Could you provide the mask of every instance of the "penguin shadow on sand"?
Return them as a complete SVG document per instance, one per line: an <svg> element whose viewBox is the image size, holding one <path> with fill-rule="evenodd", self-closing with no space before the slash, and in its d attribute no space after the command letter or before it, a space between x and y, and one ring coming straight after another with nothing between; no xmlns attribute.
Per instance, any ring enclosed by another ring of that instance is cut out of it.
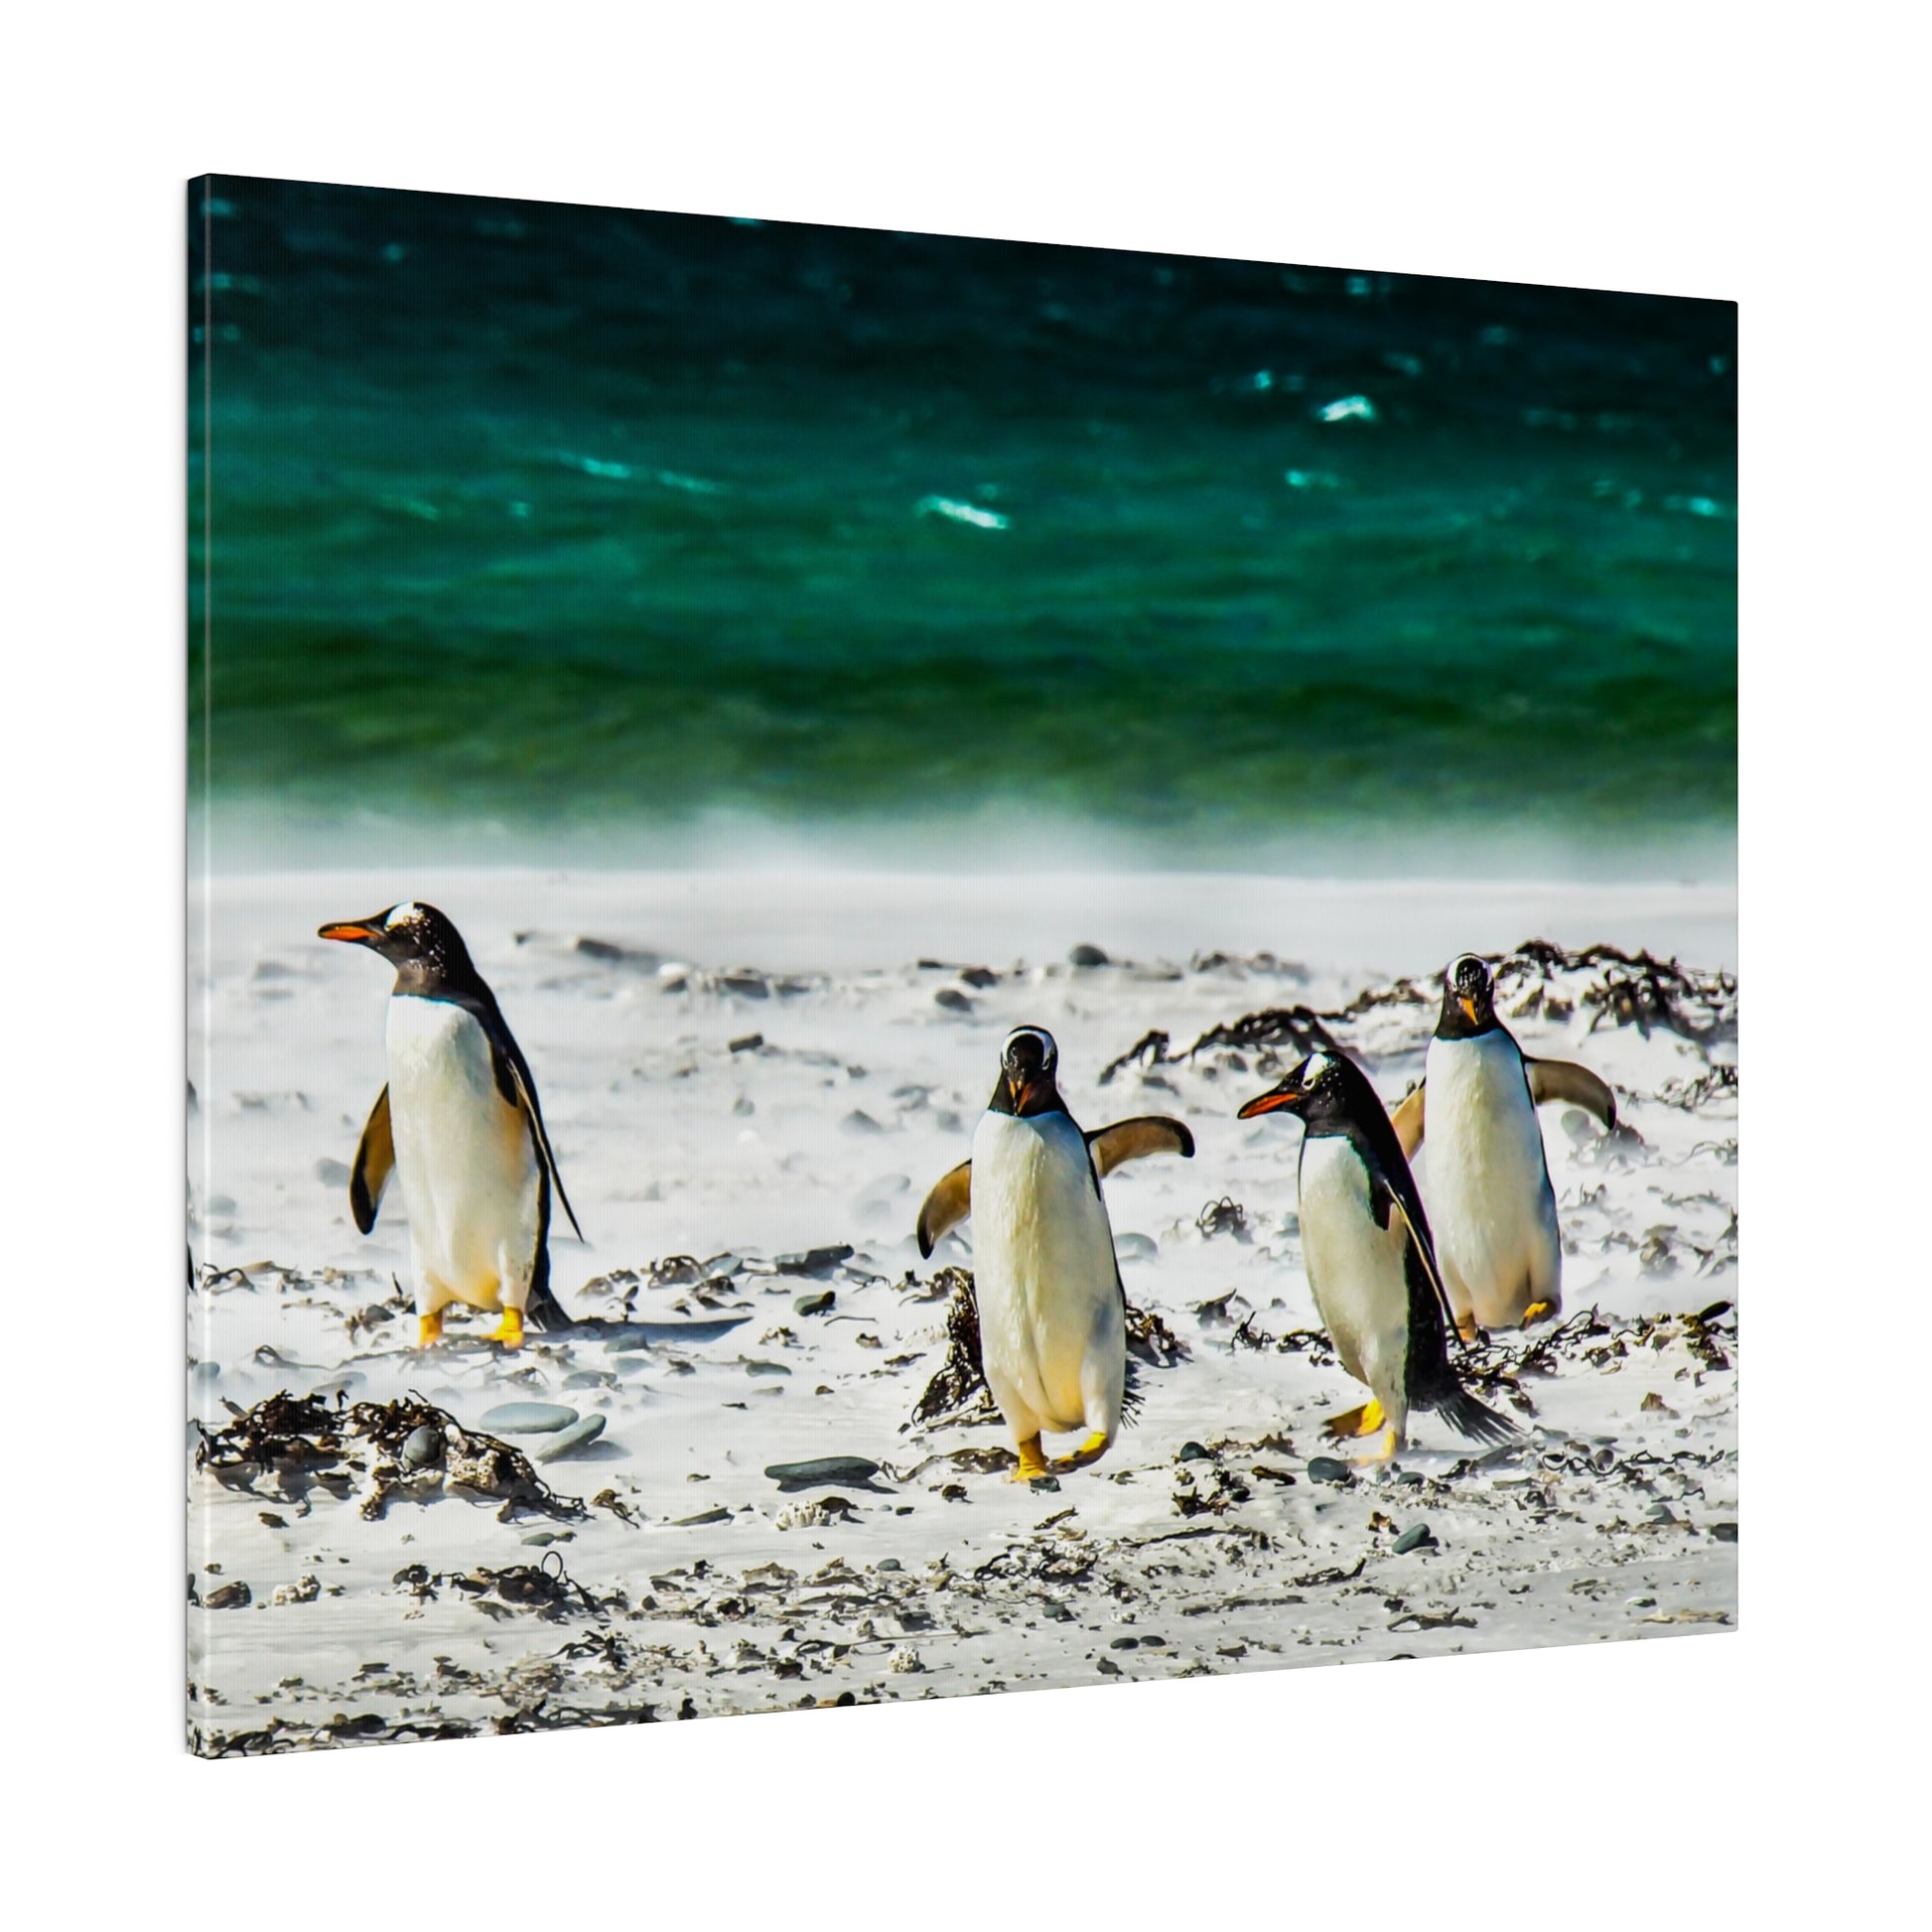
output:
<svg viewBox="0 0 1932 1932"><path fill-rule="evenodd" d="M928 1193L915 1224L920 1255L928 1259L942 1236L970 1216L974 1225L974 1285L984 1378L1014 1440L1018 1460L1014 1481L1035 1481L1097 1461L1135 1411L1138 1392L1127 1350L1126 1301L1101 1179L1125 1162L1164 1152L1192 1158L1194 1141L1183 1122L1164 1116L1138 1117L1085 1133L1075 1123L1057 1087L1058 1046L1045 1029L1024 1025L1007 1036L991 1099L974 1133L971 1158L950 1171ZM1077 1450L1049 1464L1041 1443L1044 1434L1084 1435Z"/></svg>
<svg viewBox="0 0 1932 1932"><path fill-rule="evenodd" d="M370 916L323 925L320 938L366 947L395 970L384 1019L387 1080L370 1111L349 1174L350 1207L358 1232L371 1233L388 1186L399 1185L406 1214L419 1352L445 1342L445 1313L453 1305L495 1313L499 1321L482 1340L506 1353L521 1348L526 1332L641 1342L714 1340L748 1316L678 1323L570 1317L551 1289L549 1248L554 1203L581 1241L583 1234L560 1177L530 1067L454 922L433 905L411 900Z"/></svg>

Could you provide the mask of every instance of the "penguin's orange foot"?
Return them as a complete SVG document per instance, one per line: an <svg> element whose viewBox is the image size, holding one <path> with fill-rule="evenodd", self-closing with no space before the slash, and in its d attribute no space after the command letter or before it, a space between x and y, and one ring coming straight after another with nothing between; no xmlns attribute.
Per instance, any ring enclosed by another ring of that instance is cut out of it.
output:
<svg viewBox="0 0 1932 1932"><path fill-rule="evenodd" d="M1554 1315L1557 1311L1555 1303L1548 1301L1539 1301L1530 1305L1524 1311L1521 1325L1527 1327Z"/></svg>
<svg viewBox="0 0 1932 1932"><path fill-rule="evenodd" d="M1385 1413L1379 1401L1372 1400L1366 1404L1331 1418L1321 1425L1322 1434L1332 1441L1338 1441L1369 1436L1382 1429L1386 1421Z"/></svg>
<svg viewBox="0 0 1932 1932"><path fill-rule="evenodd" d="M1087 1465L1099 1459L1110 1446L1111 1438L1104 1433L1095 1432L1074 1451L1054 1465L1060 1471L1071 1471Z"/></svg>
<svg viewBox="0 0 1932 1932"><path fill-rule="evenodd" d="M1457 1332L1464 1343L1473 1347L1481 1337L1481 1331L1472 1312L1457 1318Z"/></svg>
<svg viewBox="0 0 1932 1932"><path fill-rule="evenodd" d="M1048 1473L1047 1463L1041 1449L1040 1437L1036 1434L1032 1438L1017 1444L1019 1459L1018 1465L1010 1479L1017 1482L1027 1482Z"/></svg>
<svg viewBox="0 0 1932 1932"><path fill-rule="evenodd" d="M419 1314L419 1347L427 1347L439 1341L443 1336L444 1312L440 1310L433 1312Z"/></svg>
<svg viewBox="0 0 1932 1932"><path fill-rule="evenodd" d="M522 1345L524 1334L522 1311L506 1306L502 1311L499 1324L490 1334L489 1339L498 1343L506 1349L515 1349Z"/></svg>
<svg viewBox="0 0 1932 1932"><path fill-rule="evenodd" d="M1350 1458L1356 1466L1374 1466L1392 1461L1401 1449L1403 1440L1401 1432L1391 1426L1382 1431L1380 1439L1374 1448Z"/></svg>

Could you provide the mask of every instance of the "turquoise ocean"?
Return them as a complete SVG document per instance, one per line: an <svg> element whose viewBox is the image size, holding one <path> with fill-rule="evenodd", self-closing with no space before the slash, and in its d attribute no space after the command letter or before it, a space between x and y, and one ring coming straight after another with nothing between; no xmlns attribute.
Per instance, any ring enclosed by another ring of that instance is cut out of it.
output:
<svg viewBox="0 0 1932 1932"><path fill-rule="evenodd" d="M659 866L790 850L951 867L1079 856L1210 869L1556 870L1591 875L1728 877L1734 864L1736 740L1736 309L1717 302L214 177L190 190L190 743L192 800L226 863L363 863L387 851Z"/></svg>

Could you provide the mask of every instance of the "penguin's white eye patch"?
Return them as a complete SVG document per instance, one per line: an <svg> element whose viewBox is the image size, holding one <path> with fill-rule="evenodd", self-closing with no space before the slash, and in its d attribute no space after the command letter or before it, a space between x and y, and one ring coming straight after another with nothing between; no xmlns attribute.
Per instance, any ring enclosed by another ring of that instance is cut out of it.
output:
<svg viewBox="0 0 1932 1932"><path fill-rule="evenodd" d="M422 917L421 906L417 903L412 901L392 907L385 921L385 929L392 929L418 921Z"/></svg>
<svg viewBox="0 0 1932 1932"><path fill-rule="evenodd" d="M1309 1056L1301 1068L1300 1083L1304 1088L1313 1088L1332 1063L1326 1054L1317 1052Z"/></svg>

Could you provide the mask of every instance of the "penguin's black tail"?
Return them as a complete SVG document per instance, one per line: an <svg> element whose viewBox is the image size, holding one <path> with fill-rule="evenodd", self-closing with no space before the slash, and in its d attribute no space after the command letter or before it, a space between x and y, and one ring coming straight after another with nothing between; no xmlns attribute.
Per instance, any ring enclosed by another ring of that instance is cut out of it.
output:
<svg viewBox="0 0 1932 1932"><path fill-rule="evenodd" d="M527 1326L539 1332L556 1332L572 1325L571 1320L552 1291L549 1282L549 1259L546 1245L539 1247L538 1258L524 1311Z"/></svg>
<svg viewBox="0 0 1932 1932"><path fill-rule="evenodd" d="M1451 1379L1449 1388L1437 1398L1434 1408L1442 1420L1463 1437L1484 1445L1500 1444L1522 1434L1513 1424L1469 1394L1459 1383Z"/></svg>

